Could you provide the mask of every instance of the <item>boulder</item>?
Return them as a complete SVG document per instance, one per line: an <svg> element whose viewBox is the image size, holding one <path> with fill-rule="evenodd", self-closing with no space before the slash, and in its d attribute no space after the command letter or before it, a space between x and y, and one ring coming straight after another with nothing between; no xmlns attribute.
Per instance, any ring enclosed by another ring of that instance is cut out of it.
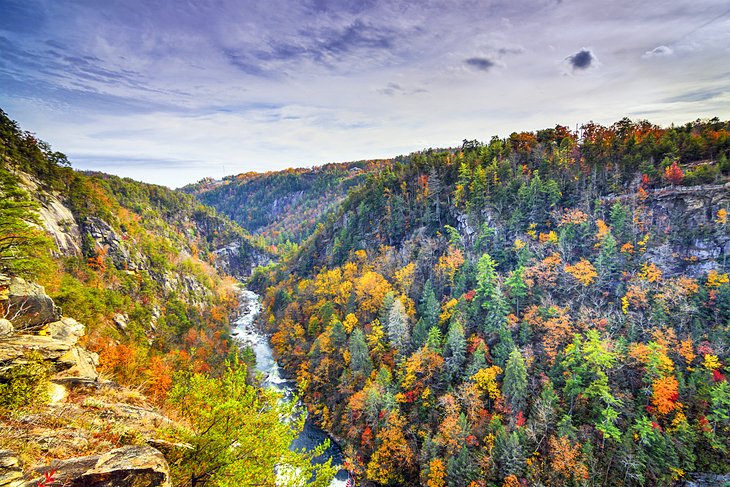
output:
<svg viewBox="0 0 730 487"><path fill-rule="evenodd" d="M125 314L117 313L113 318L113 322L120 332L121 331L122 333L126 332L126 329L129 323L129 317Z"/></svg>
<svg viewBox="0 0 730 487"><path fill-rule="evenodd" d="M126 446L112 450L100 456L80 457L62 461L57 464L54 485L65 485L71 487L171 487L169 466L163 455L157 450L149 446ZM47 467L35 469L39 476L47 471ZM40 477L26 484L28 487L35 486Z"/></svg>
<svg viewBox="0 0 730 487"><path fill-rule="evenodd" d="M60 319L60 309L56 307L52 300L45 292L44 288L37 284L27 282L19 277L13 277L10 281L8 292L8 301L9 315L16 328L30 327L43 325Z"/></svg>
<svg viewBox="0 0 730 487"><path fill-rule="evenodd" d="M14 331L14 328L12 324L9 320L2 318L0 318L0 338L1 338L12 335Z"/></svg>
<svg viewBox="0 0 730 487"><path fill-rule="evenodd" d="M98 364L98 354L90 352L83 348L75 346L59 358L58 363L62 366L66 366L54 376L54 379L64 379L68 378L92 380L97 380L99 376L96 367Z"/></svg>
<svg viewBox="0 0 730 487"><path fill-rule="evenodd" d="M70 343L72 345L76 344L79 338L85 334L85 326L72 318L62 317L59 321L55 321L48 324L48 330L52 338Z"/></svg>

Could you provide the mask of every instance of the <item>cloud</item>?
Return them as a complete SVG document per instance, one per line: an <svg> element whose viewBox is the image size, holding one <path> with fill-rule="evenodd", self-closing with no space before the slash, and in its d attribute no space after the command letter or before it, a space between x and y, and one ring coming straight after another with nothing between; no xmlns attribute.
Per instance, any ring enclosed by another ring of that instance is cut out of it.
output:
<svg viewBox="0 0 730 487"><path fill-rule="evenodd" d="M572 55L567 57L566 59L571 65L573 70L585 70L597 63L598 59L591 50L584 48L578 52Z"/></svg>
<svg viewBox="0 0 730 487"><path fill-rule="evenodd" d="M483 71L488 71L497 64L490 59L479 57L472 57L464 61L467 65L478 70Z"/></svg>
<svg viewBox="0 0 730 487"><path fill-rule="evenodd" d="M666 103L696 102L698 102L710 100L719 97L728 91L724 89L707 89L705 90L697 90L690 92L680 94L672 97L666 98L660 101Z"/></svg>
<svg viewBox="0 0 730 487"><path fill-rule="evenodd" d="M389 82L385 87L377 90L376 89L377 93L388 96L403 95L411 95L425 93L429 91L423 88L418 88L410 90L405 88L399 84L394 82Z"/></svg>
<svg viewBox="0 0 730 487"><path fill-rule="evenodd" d="M654 58L661 57L666 57L670 56L674 54L674 50L672 48L665 45L661 45L653 49L644 53L641 57L644 59Z"/></svg>

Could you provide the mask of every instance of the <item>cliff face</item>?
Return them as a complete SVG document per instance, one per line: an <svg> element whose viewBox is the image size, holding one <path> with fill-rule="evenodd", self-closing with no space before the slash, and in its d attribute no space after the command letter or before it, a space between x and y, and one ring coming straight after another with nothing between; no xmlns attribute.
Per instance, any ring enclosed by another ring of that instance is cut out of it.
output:
<svg viewBox="0 0 730 487"><path fill-rule="evenodd" d="M152 277L166 296L175 295L194 306L200 306L211 297L211 290L192 273L163 268L142 248L140 232L134 232L122 221L114 221L100 212L82 212L74 207L73 194L47 190L33 177L24 173L18 173L18 181L38 205L38 211L43 228L55 244L54 255L59 258L84 258L102 254L111 261L115 268L133 275L144 273ZM246 241L245 234L224 218L203 209L192 211L186 209L173 216L173 208L167 208L157 201L158 217L146 222L140 218L142 226L168 237L172 245L178 249L180 260L188 259L203 246L209 248L209 260L221 274L232 275L242 279L248 276L256 266L268 262L267 256ZM143 213L155 205L155 201L147 201L143 198L136 202L137 210ZM127 186L138 185L144 187L149 185L124 181ZM112 192L117 188L111 184ZM115 182L119 178L110 178Z"/></svg>
<svg viewBox="0 0 730 487"><path fill-rule="evenodd" d="M616 203L626 204L640 218L650 233L653 244L648 248L647 255L648 259L670 275L684 274L699 277L714 269L719 270L724 266L730 253L730 236L723 225L717 225L719 215L730 206L730 183L719 185L702 185L686 187L669 187L648 191L644 197L640 197L635 194L602 198L602 202L608 207Z"/></svg>

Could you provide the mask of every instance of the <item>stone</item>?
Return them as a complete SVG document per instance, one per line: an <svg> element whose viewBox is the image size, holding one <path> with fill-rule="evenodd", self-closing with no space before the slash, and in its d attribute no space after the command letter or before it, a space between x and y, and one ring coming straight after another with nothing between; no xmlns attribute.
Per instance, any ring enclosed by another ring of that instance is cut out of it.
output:
<svg viewBox="0 0 730 487"><path fill-rule="evenodd" d="M12 335L14 331L14 328L12 324L9 320L2 318L0 318L0 338L6 337Z"/></svg>
<svg viewBox="0 0 730 487"><path fill-rule="evenodd" d="M75 378L97 380L99 375L95 368L98 363L98 355L90 352L66 340L60 340L49 336L27 335L16 335L0 340L0 374L16 367L21 367L28 364L28 352L36 352L44 362L48 362L53 371L57 372L57 378Z"/></svg>
<svg viewBox="0 0 730 487"><path fill-rule="evenodd" d="M150 446L143 446L126 446L110 451L99 458L94 467L83 474L74 485L79 485L101 487L171 487L169 471L169 466L162 453Z"/></svg>
<svg viewBox="0 0 730 487"><path fill-rule="evenodd" d="M58 254L66 256L81 256L82 252L80 244L81 238L79 227L71 211L54 195L48 195L41 202L39 213L42 222L45 229L52 237L58 249Z"/></svg>
<svg viewBox="0 0 730 487"><path fill-rule="evenodd" d="M44 288L37 284L28 282L18 277L11 278L8 293L8 305L10 318L16 328L21 329L25 327L31 327L38 326L55 321L60 320L60 309L56 307L52 300L45 292Z"/></svg>
<svg viewBox="0 0 730 487"><path fill-rule="evenodd" d="M126 329L129 323L129 317L125 314L117 313L113 318L113 322L118 329L122 332L126 332Z"/></svg>
<svg viewBox="0 0 730 487"><path fill-rule="evenodd" d="M48 330L51 337L58 340L65 341L73 345L77 343L78 339L85 334L85 326L72 318L67 317L63 317L59 320L48 324Z"/></svg>
<svg viewBox="0 0 730 487"><path fill-rule="evenodd" d="M116 269L136 270L137 267L122 239L107 222L99 218L90 216L86 218L82 224L82 229L84 233L92 237L96 244L97 249L107 247L107 253L114 263Z"/></svg>
<svg viewBox="0 0 730 487"><path fill-rule="evenodd" d="M98 380L99 376L95 366L98 365L98 355L90 352L76 345L58 359L58 363L64 365L69 365L56 374L55 378L70 378L94 380Z"/></svg>
<svg viewBox="0 0 730 487"><path fill-rule="evenodd" d="M98 455L74 458L53 463L56 469L54 484L74 487L171 487L169 466L162 453L148 445L142 446L126 446L112 450L102 455ZM35 469L37 477L30 482L26 483L27 487L35 487L49 467L44 466Z"/></svg>

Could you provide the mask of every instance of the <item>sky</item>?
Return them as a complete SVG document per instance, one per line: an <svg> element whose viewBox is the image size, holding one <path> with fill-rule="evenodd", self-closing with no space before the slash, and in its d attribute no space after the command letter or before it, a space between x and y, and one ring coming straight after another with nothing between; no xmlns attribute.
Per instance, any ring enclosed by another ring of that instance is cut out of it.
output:
<svg viewBox="0 0 730 487"><path fill-rule="evenodd" d="M666 125L713 117L730 118L730 4L725 0L513 0L391 1L369 0L0 0L0 106L10 117L66 155L76 169L93 169L175 188L208 177L394 156L432 147L458 147L463 139L487 141L494 135L595 121L607 125L626 117Z"/></svg>

